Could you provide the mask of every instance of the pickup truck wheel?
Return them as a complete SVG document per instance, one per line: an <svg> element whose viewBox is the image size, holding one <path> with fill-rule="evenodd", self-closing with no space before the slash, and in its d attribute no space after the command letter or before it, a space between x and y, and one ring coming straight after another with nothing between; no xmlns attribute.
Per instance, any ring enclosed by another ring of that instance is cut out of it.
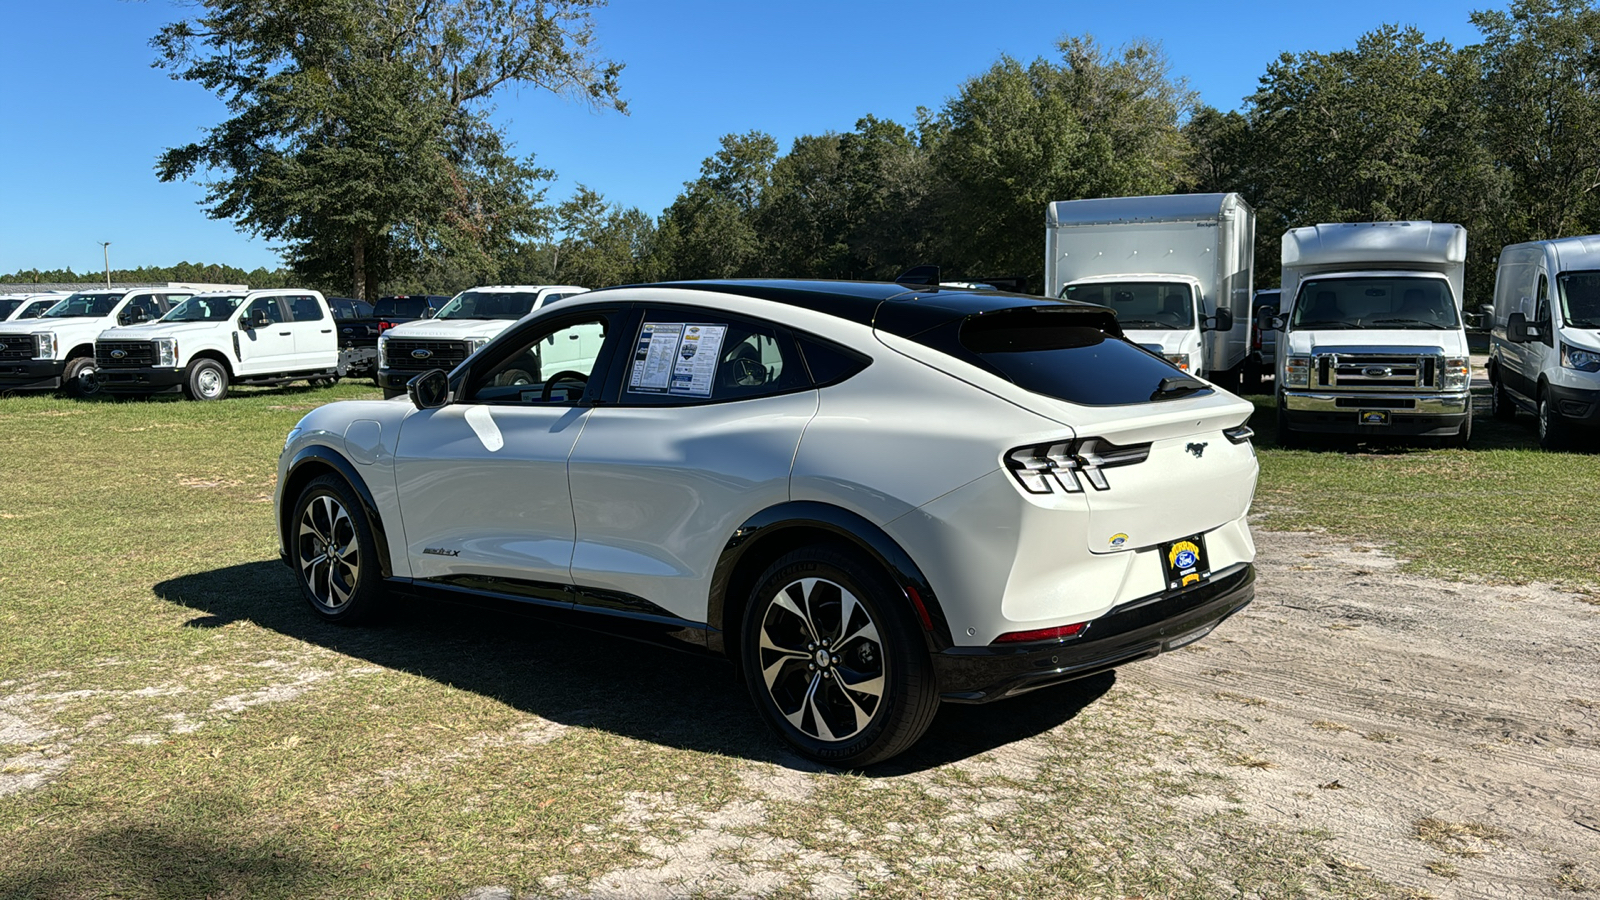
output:
<svg viewBox="0 0 1600 900"><path fill-rule="evenodd" d="M1280 396L1276 410L1276 434L1277 443L1281 448L1292 449L1303 447L1305 443L1304 438L1293 431L1289 423L1285 401Z"/></svg>
<svg viewBox="0 0 1600 900"><path fill-rule="evenodd" d="M1567 448L1568 424L1553 407L1547 392L1540 392L1537 409L1537 427L1538 439L1541 449L1548 451L1559 451Z"/></svg>
<svg viewBox="0 0 1600 900"><path fill-rule="evenodd" d="M184 392L190 399L210 401L223 399L227 394L229 386L228 370L220 363L212 359L202 358L191 362L185 375Z"/></svg>
<svg viewBox="0 0 1600 900"><path fill-rule="evenodd" d="M308 483L295 504L292 525L291 553L301 593L318 617L334 623L355 623L372 617L382 600L375 539L360 503L345 480L333 475L324 475Z"/></svg>
<svg viewBox="0 0 1600 900"><path fill-rule="evenodd" d="M1517 409L1506 388L1496 372L1491 378L1490 409L1493 418L1503 421L1511 421L1515 419L1517 413Z"/></svg>
<svg viewBox="0 0 1600 900"><path fill-rule="evenodd" d="M1472 409L1469 405L1466 419L1460 427L1457 435L1446 439L1444 443L1446 447L1461 449L1469 448L1472 431L1473 419Z"/></svg>
<svg viewBox="0 0 1600 900"><path fill-rule="evenodd" d="M929 727L939 704L930 661L921 634L893 585L876 567L844 548L823 545L800 548L778 559L763 574L748 601L742 627L741 662L754 702L771 727L802 755L829 765L851 769L885 760L909 748Z"/></svg>
<svg viewBox="0 0 1600 900"><path fill-rule="evenodd" d="M68 361L63 373L63 387L70 396L81 398L85 398L97 395L101 392L102 385L98 378L96 362L92 357L79 357Z"/></svg>

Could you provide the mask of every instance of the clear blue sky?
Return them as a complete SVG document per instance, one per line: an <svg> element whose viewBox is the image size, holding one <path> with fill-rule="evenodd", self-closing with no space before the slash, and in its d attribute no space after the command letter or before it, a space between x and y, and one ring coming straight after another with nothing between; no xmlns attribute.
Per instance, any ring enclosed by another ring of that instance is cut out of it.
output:
<svg viewBox="0 0 1600 900"><path fill-rule="evenodd" d="M603 52L628 64L621 81L632 115L596 111L527 89L498 95L496 114L521 150L559 174L549 196L559 201L580 181L615 201L660 213L725 133L761 129L774 135L784 149L798 135L850 129L866 113L910 123L917 105L935 108L1004 53L1024 59L1054 55L1054 42L1064 34L1090 33L1109 45L1144 36L1162 42L1179 73L1213 106L1235 109L1278 53L1338 49L1386 21L1416 25L1431 37L1463 44L1477 40L1468 12L1498 2L1344 0L1338 3L1083 2L1079 0L886 2L829 0L771 3L760 0L615 0L596 17ZM268 244L203 215L197 184L159 184L152 167L161 149L190 141L225 114L216 98L151 67L150 36L194 7L165 0L0 0L0 32L8 36L0 89L0 273L32 268L100 269L100 241L110 240L113 266L170 265L182 260L273 267L280 261Z"/></svg>

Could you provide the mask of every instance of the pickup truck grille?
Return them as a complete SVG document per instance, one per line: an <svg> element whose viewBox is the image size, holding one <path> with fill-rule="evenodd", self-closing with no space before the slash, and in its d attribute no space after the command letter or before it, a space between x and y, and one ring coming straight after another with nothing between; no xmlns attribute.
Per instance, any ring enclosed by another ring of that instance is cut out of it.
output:
<svg viewBox="0 0 1600 900"><path fill-rule="evenodd" d="M1326 353L1314 356L1312 379L1315 387L1332 390L1371 391L1410 391L1438 389L1442 360L1436 356L1412 354Z"/></svg>
<svg viewBox="0 0 1600 900"><path fill-rule="evenodd" d="M18 360L33 359L35 352L35 343L32 335L28 334L0 336L0 360Z"/></svg>
<svg viewBox="0 0 1600 900"><path fill-rule="evenodd" d="M463 341L391 339L384 344L387 366L393 370L415 370L420 371L437 368L452 369L468 356L466 345Z"/></svg>
<svg viewBox="0 0 1600 900"><path fill-rule="evenodd" d="M101 369L114 368L150 367L155 365L155 352L153 343L148 341L97 341L95 345L96 362Z"/></svg>

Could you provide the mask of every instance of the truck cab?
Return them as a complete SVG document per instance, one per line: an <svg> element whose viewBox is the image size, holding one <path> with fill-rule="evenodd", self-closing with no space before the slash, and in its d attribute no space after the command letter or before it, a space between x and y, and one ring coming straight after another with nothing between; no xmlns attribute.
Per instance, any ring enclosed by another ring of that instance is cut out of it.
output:
<svg viewBox="0 0 1600 900"><path fill-rule="evenodd" d="M1290 230L1283 236L1283 307L1270 326L1282 332L1276 356L1277 412L1280 443L1292 445L1309 433L1370 437L1432 437L1455 446L1466 446L1471 436L1470 359L1462 312L1466 233L1460 225L1417 221L1323 224Z"/></svg>
<svg viewBox="0 0 1600 900"><path fill-rule="evenodd" d="M1586 236L1505 246L1498 262L1491 326L1488 376L1492 386L1491 410L1498 419L1511 420L1522 410L1537 416L1540 446L1549 450L1566 449L1582 434L1592 437L1600 426L1600 236Z"/></svg>
<svg viewBox="0 0 1600 900"><path fill-rule="evenodd" d="M165 288L91 289L64 296L37 318L0 322L0 392L24 390L64 390L79 397L97 394L101 388L93 345L97 335L111 327L132 325L157 319L194 294L194 290Z"/></svg>
<svg viewBox="0 0 1600 900"><path fill-rule="evenodd" d="M1253 273L1254 211L1238 193L1109 198L1049 203L1046 239L1046 294L1052 297L1102 304L1115 312L1126 337L1189 373L1203 376L1227 388L1237 388L1247 365Z"/></svg>
<svg viewBox="0 0 1600 900"><path fill-rule="evenodd" d="M65 292L45 292L43 293L21 293L0 295L0 322L27 320L41 317L52 305L69 295Z"/></svg>
<svg viewBox="0 0 1600 900"><path fill-rule="evenodd" d="M380 333L377 381L386 399L406 394L406 383L421 372L436 368L451 369L518 320L554 301L589 291L585 287L566 285L479 286L462 292L443 305L433 317L397 325ZM546 367L554 360L580 361L597 355L602 336L597 327L588 331L578 329L565 335L563 344L540 349Z"/></svg>
<svg viewBox="0 0 1600 900"><path fill-rule="evenodd" d="M314 384L335 382L343 372L334 318L320 292L300 289L208 292L189 297L156 322L108 329L95 338L95 355L105 391L137 395L179 390L191 399L216 400L225 397L231 384L273 385L306 379Z"/></svg>

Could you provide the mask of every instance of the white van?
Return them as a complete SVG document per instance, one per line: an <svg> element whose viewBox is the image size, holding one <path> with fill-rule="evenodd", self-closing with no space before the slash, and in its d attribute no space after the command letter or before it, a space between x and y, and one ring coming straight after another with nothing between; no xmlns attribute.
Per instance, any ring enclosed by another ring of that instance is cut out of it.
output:
<svg viewBox="0 0 1600 900"><path fill-rule="evenodd" d="M1576 430L1600 427L1600 235L1510 245L1503 249L1497 268L1488 375L1493 387L1491 409L1497 418L1511 420L1521 408L1537 415L1540 447L1557 450L1570 444Z"/></svg>
<svg viewBox="0 0 1600 900"><path fill-rule="evenodd" d="M193 295L154 323L105 330L94 342L101 387L108 392L139 394L180 390L191 399L216 400L225 396L231 384L280 384L298 380L331 383L341 375L340 354L334 320L323 296L315 290L273 289L241 292L218 292Z"/></svg>

